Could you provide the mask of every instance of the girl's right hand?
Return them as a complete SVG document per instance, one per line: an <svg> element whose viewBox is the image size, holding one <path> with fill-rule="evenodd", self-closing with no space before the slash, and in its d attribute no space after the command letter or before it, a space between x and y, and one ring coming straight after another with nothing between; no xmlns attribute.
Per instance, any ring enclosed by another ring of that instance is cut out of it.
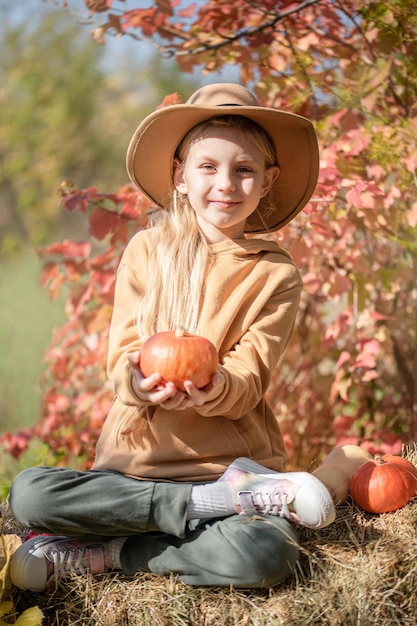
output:
<svg viewBox="0 0 417 626"><path fill-rule="evenodd" d="M145 379L138 365L139 359L139 351L128 354L128 359L133 371L133 386L135 394L142 400L154 404L159 405L168 410L180 410L190 407L190 399L187 394L178 390L172 382L168 382L162 383L162 377L157 372L146 378Z"/></svg>

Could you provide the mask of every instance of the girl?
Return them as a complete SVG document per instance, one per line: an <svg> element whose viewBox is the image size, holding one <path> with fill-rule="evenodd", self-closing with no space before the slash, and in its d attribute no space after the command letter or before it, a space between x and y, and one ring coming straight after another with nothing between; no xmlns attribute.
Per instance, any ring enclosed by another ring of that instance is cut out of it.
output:
<svg viewBox="0 0 417 626"><path fill-rule="evenodd" d="M17 519L44 535L27 540L12 557L11 574L15 586L40 591L52 580L67 574L121 569L127 576L139 571L178 575L181 581L194 585L265 587L277 584L291 574L298 557L296 524L319 529L333 522L336 512L329 492L318 479L305 472L284 473L285 449L278 421L265 399L270 377L291 335L302 285L299 274L288 255L275 242L246 235L274 231L290 221L308 202L316 186L318 171L318 147L312 124L302 117L261 106L250 92L236 84L214 84L199 89L186 103L162 108L148 116L137 129L127 151L127 169L134 184L160 208L151 217L151 227L136 234L128 245L119 267L109 341L108 374L114 386L115 400L99 438L93 471L79 471L62 468L30 468L14 478L9 503ZM156 372L145 379L137 365L142 344L151 334L180 327L209 339L219 351L219 365L208 386L199 390L188 380L183 393Z"/></svg>

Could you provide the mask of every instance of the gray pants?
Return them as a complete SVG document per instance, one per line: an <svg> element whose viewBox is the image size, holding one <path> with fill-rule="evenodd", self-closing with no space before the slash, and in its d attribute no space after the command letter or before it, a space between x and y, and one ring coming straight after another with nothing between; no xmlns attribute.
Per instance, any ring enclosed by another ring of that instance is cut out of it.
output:
<svg viewBox="0 0 417 626"><path fill-rule="evenodd" d="M179 580L191 585L206 586L233 586L242 588L269 587L281 582L291 574L299 555L297 535L292 524L283 518L270 516L233 515L229 517L186 522L186 512L192 484L187 483L140 481L112 471L83 471L51 467L38 467L23 471L15 479L12 485L9 500L12 512L20 522L37 531L74 537L129 537L122 548L121 559L123 572L128 575L141 571L163 574L177 573Z"/></svg>

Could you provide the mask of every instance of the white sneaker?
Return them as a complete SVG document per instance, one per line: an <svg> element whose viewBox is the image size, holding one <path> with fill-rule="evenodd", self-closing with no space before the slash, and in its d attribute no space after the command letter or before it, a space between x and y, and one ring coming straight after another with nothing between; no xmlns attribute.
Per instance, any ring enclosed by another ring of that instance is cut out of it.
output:
<svg viewBox="0 0 417 626"><path fill-rule="evenodd" d="M92 573L102 573L108 570L108 544L104 543L87 542L62 536L36 536L24 542L12 556L10 563L10 575L12 583L17 587L23 590L41 591L45 589L49 582L54 580L56 584L60 577L75 574L84 574L88 571Z"/></svg>
<svg viewBox="0 0 417 626"><path fill-rule="evenodd" d="M247 458L242 457L235 460L227 469L219 481L226 481L231 484L236 513L274 515L286 518L300 525L315 529L326 527L335 520L336 513L332 498L326 487L314 476L306 472L290 472L280 473L272 471Z"/></svg>

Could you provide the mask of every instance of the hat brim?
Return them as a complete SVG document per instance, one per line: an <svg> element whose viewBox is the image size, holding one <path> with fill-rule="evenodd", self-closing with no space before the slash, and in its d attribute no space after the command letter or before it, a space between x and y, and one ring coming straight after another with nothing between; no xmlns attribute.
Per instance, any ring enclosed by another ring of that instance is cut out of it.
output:
<svg viewBox="0 0 417 626"><path fill-rule="evenodd" d="M303 208L311 198L317 183L319 168L319 154L316 134L312 123L306 118L280 110L258 106L204 106L180 104L162 108L152 113L139 125L132 138L128 147L126 163L128 173L133 183L154 203L163 207L169 203L174 186L173 181L173 161L176 148L187 133L198 124L214 117L228 115L240 115L253 120L266 130L275 145L280 173L274 185L274 194L277 199L277 206L265 216L262 225L256 218L256 213L247 219L246 232L255 233L278 230L294 218Z"/></svg>

